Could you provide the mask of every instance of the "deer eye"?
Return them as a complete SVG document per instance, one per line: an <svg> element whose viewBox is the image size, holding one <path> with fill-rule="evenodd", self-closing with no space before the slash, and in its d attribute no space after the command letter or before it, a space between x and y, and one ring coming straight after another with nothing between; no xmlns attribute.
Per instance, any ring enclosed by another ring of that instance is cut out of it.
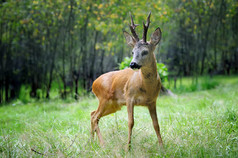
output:
<svg viewBox="0 0 238 158"><path fill-rule="evenodd" d="M148 54L148 51L143 51L142 54L142 56L144 56Z"/></svg>
<svg viewBox="0 0 238 158"><path fill-rule="evenodd" d="M134 54L133 50L132 52L132 56Z"/></svg>

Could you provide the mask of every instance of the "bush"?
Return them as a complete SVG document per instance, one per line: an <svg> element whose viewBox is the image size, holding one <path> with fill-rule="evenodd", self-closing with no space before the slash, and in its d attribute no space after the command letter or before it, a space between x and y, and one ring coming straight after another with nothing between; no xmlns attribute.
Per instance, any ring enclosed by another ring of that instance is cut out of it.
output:
<svg viewBox="0 0 238 158"><path fill-rule="evenodd" d="M168 77L168 70L166 66L162 63L157 63L157 71L159 74L162 81L163 83L163 81L167 81ZM119 63L119 69L122 70L129 67L130 63L132 59L132 57L128 58L130 57L125 57L121 63Z"/></svg>
<svg viewBox="0 0 238 158"><path fill-rule="evenodd" d="M157 70L160 76L162 82L163 82L168 80L168 70L166 66L164 65L166 64L161 63L157 63Z"/></svg>
<svg viewBox="0 0 238 158"><path fill-rule="evenodd" d="M21 85L19 96L19 100L23 103L25 104L29 102L30 100L30 94L29 96L30 92L30 88L27 86L23 85L22 87Z"/></svg>
<svg viewBox="0 0 238 158"><path fill-rule="evenodd" d="M127 57L126 56L120 64L119 62L119 69L122 70L129 67L130 63L132 59L132 56L131 58Z"/></svg>
<svg viewBox="0 0 238 158"><path fill-rule="evenodd" d="M201 89L204 90L212 89L219 85L220 84L216 81L212 79L207 77L208 78L203 79L201 85Z"/></svg>

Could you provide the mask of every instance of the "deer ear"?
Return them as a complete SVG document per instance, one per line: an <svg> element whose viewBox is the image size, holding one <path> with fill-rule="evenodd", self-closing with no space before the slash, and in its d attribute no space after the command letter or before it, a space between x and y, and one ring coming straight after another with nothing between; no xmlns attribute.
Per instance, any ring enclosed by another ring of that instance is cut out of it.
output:
<svg viewBox="0 0 238 158"><path fill-rule="evenodd" d="M158 27L155 31L151 36L150 43L151 43L156 46L160 41L161 39L162 33L160 28Z"/></svg>
<svg viewBox="0 0 238 158"><path fill-rule="evenodd" d="M135 43L136 45L136 39L135 41L134 37L132 37L128 32L124 31L123 31L123 33L125 37L126 41L129 46L134 47Z"/></svg>

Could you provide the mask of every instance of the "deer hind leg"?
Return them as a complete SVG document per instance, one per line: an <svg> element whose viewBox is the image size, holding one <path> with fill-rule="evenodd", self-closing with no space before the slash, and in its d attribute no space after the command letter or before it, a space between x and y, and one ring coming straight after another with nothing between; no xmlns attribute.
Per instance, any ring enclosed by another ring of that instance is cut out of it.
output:
<svg viewBox="0 0 238 158"><path fill-rule="evenodd" d="M114 113L121 108L117 108L116 109L117 105L113 105L108 101L100 101L99 106L97 110L92 112L91 115L91 134L92 138L94 137L94 133L96 130L96 133L100 142L100 143L103 147L104 143L104 141L101 134L99 127L99 122L100 118L109 114Z"/></svg>
<svg viewBox="0 0 238 158"><path fill-rule="evenodd" d="M91 135L93 139L94 137L94 133L95 131L97 135L101 145L103 146L104 145L104 141L100 132L100 130L98 124L101 117L101 112L100 108L101 109L100 107L103 107L102 104L99 104L99 106L97 110L92 112L91 115Z"/></svg>
<svg viewBox="0 0 238 158"><path fill-rule="evenodd" d="M157 136L160 146L163 146L163 142L161 137L159 124L158 121L156 110L156 103L153 104L149 106L148 107L150 113L151 119L152 117L153 126L155 130Z"/></svg>

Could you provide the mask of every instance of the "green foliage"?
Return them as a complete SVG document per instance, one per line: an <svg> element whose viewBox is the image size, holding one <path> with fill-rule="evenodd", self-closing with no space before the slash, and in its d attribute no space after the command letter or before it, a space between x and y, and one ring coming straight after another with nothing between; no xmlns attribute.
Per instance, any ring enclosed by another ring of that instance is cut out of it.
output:
<svg viewBox="0 0 238 158"><path fill-rule="evenodd" d="M30 90L29 86L28 86L22 85L24 86L21 86L19 94L19 100L23 103L25 104L29 102L31 98L30 97Z"/></svg>
<svg viewBox="0 0 238 158"><path fill-rule="evenodd" d="M43 157L31 149L46 155L44 157L237 157L238 141L237 137L238 129L237 123L238 115L238 97L238 77L232 77L226 78L220 77L217 81L221 81L220 85L214 89L184 94L179 94L176 98L165 96L159 97L157 102L159 121L164 143L164 149L159 148L154 130L149 113L147 108L139 107L135 107L134 114L136 123L134 126L132 136L132 148L130 152L124 151L127 140L128 129L127 120L127 111L125 107L120 111L115 114L109 115L100 120L100 127L102 135L106 143L105 147L100 147L98 140L90 141L90 112L96 109L98 105L97 99L93 98L85 98L77 102L66 102L61 100L33 102L27 104L23 104L17 101L8 105L0 107L0 153L1 157Z"/></svg>
<svg viewBox="0 0 238 158"><path fill-rule="evenodd" d="M162 81L162 82L167 81L168 77L168 70L166 66L164 65L166 64L161 63L157 63L157 70L159 74ZM130 63L132 59L132 57L128 58L130 57L125 57L121 63L119 63L119 69L122 70L129 67Z"/></svg>
<svg viewBox="0 0 238 158"><path fill-rule="evenodd" d="M167 81L168 77L168 70L166 66L164 65L166 64L161 63L157 63L157 70L161 79L162 82Z"/></svg>
<svg viewBox="0 0 238 158"><path fill-rule="evenodd" d="M201 90L207 90L212 89L219 85L219 82L214 79L207 77L205 77L202 81L201 86Z"/></svg>
<svg viewBox="0 0 238 158"><path fill-rule="evenodd" d="M128 58L130 57L125 57L121 63L119 63L119 69L122 70L126 68L129 68L130 62L132 61L132 57Z"/></svg>

